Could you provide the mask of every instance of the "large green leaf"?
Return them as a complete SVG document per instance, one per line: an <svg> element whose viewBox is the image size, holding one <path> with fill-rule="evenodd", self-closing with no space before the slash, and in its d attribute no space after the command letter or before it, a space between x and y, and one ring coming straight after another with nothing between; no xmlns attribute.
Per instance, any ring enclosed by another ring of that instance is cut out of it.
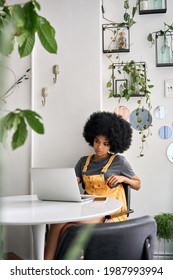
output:
<svg viewBox="0 0 173 280"><path fill-rule="evenodd" d="M4 6L5 2L5 0L0 0L0 6Z"/></svg>
<svg viewBox="0 0 173 280"><path fill-rule="evenodd" d="M54 29L47 20L43 17L39 16L37 21L37 25L38 35L41 43L44 48L50 53L57 53L57 44L55 38L55 31Z"/></svg>
<svg viewBox="0 0 173 280"><path fill-rule="evenodd" d="M35 10L35 6L31 0L30 2L28 2L23 6L23 10L25 17L25 29L32 34L34 34L36 32L37 28L37 18L38 16Z"/></svg>
<svg viewBox="0 0 173 280"><path fill-rule="evenodd" d="M19 5L16 5L12 6L11 10L12 20L13 18L13 23L15 27L17 32L17 36L18 36L20 28L24 27L25 22L24 13L22 7Z"/></svg>
<svg viewBox="0 0 173 280"><path fill-rule="evenodd" d="M2 22L0 30L0 53L1 53L6 56L7 56L12 53L12 52L14 48L14 41L15 43L14 36L15 38L14 31L15 29L10 15L6 14L5 17L3 17L1 18Z"/></svg>
<svg viewBox="0 0 173 280"><path fill-rule="evenodd" d="M25 40L23 44L20 46L19 44L18 49L20 56L20 57L24 57L28 55L32 52L35 42L35 35L28 34L28 36Z"/></svg>
<svg viewBox="0 0 173 280"><path fill-rule="evenodd" d="M30 110L23 110L22 112L24 117L25 117L30 127L35 131L40 134L44 134L44 127L42 122L40 122L41 118L41 116L35 112Z"/></svg>
<svg viewBox="0 0 173 280"><path fill-rule="evenodd" d="M13 150L23 145L25 142L27 138L28 133L27 131L26 124L23 118L20 118L20 123L19 123L15 132L13 135L12 140L12 146Z"/></svg>
<svg viewBox="0 0 173 280"><path fill-rule="evenodd" d="M17 109L13 112L11 112L6 115L0 119L0 142L2 142L4 146L6 144L6 140L9 131L12 131L13 135L11 144L13 149L15 149L23 145L26 140L28 134L27 129L27 124L35 131L40 134L44 134L44 128L43 124L40 120L42 119L40 115L39 116L36 112L29 110L25 110Z"/></svg>

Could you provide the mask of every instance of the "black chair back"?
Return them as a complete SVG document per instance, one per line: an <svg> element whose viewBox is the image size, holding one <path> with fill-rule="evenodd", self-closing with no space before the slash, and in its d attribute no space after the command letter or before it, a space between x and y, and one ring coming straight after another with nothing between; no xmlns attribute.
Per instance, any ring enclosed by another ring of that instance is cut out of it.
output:
<svg viewBox="0 0 173 280"><path fill-rule="evenodd" d="M127 221L114 223L107 223L95 224L92 230L91 235L87 244L85 248L83 248L84 252L83 258L86 260L140 260L153 259L153 255L156 237L156 223L153 217L147 216L131 219ZM81 224L70 227L65 233L59 245L55 259L63 259L72 242L77 235L80 234L80 230L87 225Z"/></svg>

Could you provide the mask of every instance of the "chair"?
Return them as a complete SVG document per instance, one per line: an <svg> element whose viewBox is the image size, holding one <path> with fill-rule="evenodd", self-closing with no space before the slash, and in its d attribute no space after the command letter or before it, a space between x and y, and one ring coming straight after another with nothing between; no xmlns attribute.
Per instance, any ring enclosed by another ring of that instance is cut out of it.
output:
<svg viewBox="0 0 173 280"><path fill-rule="evenodd" d="M86 260L146 260L153 259L153 255L155 242L156 238L156 223L153 217L147 216L143 216L126 221L114 223L107 223L95 224L92 230L91 235L87 244L84 249L83 258ZM64 259L65 254L69 250L69 246L80 231L87 225L81 224L72 226L66 231L62 238L57 251L55 259Z"/></svg>
<svg viewBox="0 0 173 280"><path fill-rule="evenodd" d="M125 192L126 202L127 207L127 211L122 212L117 214L118 215L114 214L114 217L122 216L123 215L127 215L128 218L130 216L128 215L135 212L133 211L135 210L131 209L131 190L130 185L123 183L123 187ZM111 216L110 215L106 215L105 218L106 219L102 222L105 222L111 218Z"/></svg>

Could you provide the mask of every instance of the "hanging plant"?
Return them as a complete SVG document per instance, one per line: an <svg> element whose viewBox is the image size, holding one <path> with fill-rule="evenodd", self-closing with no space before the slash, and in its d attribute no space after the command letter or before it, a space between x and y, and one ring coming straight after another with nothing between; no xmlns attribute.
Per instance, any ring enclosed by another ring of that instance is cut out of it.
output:
<svg viewBox="0 0 173 280"><path fill-rule="evenodd" d="M171 34L173 31L173 24L169 25L165 23L164 24L164 30L161 30L154 32L148 34L147 39L151 44L152 47L155 43L155 38L154 34L156 34L156 33L160 36L161 36L165 37L163 38L166 39L166 35L169 34Z"/></svg>
<svg viewBox="0 0 173 280"><path fill-rule="evenodd" d="M124 52L125 46L123 51L120 46L117 50L112 51L113 47L112 46L116 44L118 45L118 37L120 28L125 28L120 31L124 32L125 29L130 28L136 23L134 19L137 9L139 5L140 1L136 1L136 5L131 8L129 2L130 1L124 1L124 8L123 21L119 23L114 22L105 17L105 12L103 0L102 1L102 9L103 19L111 23L111 25L108 24L107 27L112 31L112 35L110 38L110 42L108 46L107 53L105 51L107 59L111 62L108 68L111 72L110 78L106 84L109 94L108 98L118 97L118 104L123 96L128 102L132 96L138 97L137 102L137 107L135 111L134 116L136 122L135 127L138 130L141 137L141 143L139 155L140 157L144 156L143 152L144 148L147 138L151 135L150 128L152 123L151 110L152 106L151 105L150 95L151 91L150 90L153 86L150 81L147 77L146 70L146 66L145 62L140 62L138 63L133 60L129 62L124 63L121 59L119 53ZM109 53L118 52L115 58ZM143 100L145 100L145 105L144 107ZM112 26L115 28L110 28ZM147 110L144 108L147 107Z"/></svg>
<svg viewBox="0 0 173 280"><path fill-rule="evenodd" d="M123 6L124 8L123 21L121 23L117 23L107 18L105 15L104 0L102 0L102 15L103 19L114 24L114 26L118 28L119 27L128 26L130 27L137 22L134 21L134 19L139 3L139 0L136 1L136 5L132 7L132 10L130 7L129 0L124 0ZM131 9L131 14L130 12Z"/></svg>
<svg viewBox="0 0 173 280"><path fill-rule="evenodd" d="M124 62L118 63L113 63L108 67L111 71L111 76L109 80L106 85L109 92L109 98L116 97L118 98L118 102L119 104L123 96L128 102L131 97L137 97L137 107L133 116L134 128L138 130L141 137L141 143L139 156L141 157L144 156L143 152L144 148L144 144L150 134L151 136L150 127L152 123L151 110L152 107L150 97L151 92L150 89L154 87L150 83L150 79L147 78L146 67L145 62L136 62L132 60L130 62L122 63ZM144 107L143 102L144 104L144 99L146 104ZM148 109L146 111L145 107ZM121 77L121 79L118 78Z"/></svg>

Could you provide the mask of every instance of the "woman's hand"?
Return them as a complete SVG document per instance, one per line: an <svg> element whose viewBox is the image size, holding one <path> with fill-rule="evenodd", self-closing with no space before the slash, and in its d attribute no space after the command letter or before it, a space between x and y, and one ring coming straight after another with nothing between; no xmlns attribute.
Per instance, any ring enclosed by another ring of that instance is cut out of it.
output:
<svg viewBox="0 0 173 280"><path fill-rule="evenodd" d="M123 182L124 180L124 176L111 175L108 179L107 177L106 184L111 188L118 184Z"/></svg>
<svg viewBox="0 0 173 280"><path fill-rule="evenodd" d="M141 186L141 182L139 178L139 177L136 176L136 175L131 178L128 178L124 176L111 175L108 179L107 177L106 184L111 188L112 188L118 184L121 183L125 182L123 183L130 185L131 188L137 190L139 190Z"/></svg>

